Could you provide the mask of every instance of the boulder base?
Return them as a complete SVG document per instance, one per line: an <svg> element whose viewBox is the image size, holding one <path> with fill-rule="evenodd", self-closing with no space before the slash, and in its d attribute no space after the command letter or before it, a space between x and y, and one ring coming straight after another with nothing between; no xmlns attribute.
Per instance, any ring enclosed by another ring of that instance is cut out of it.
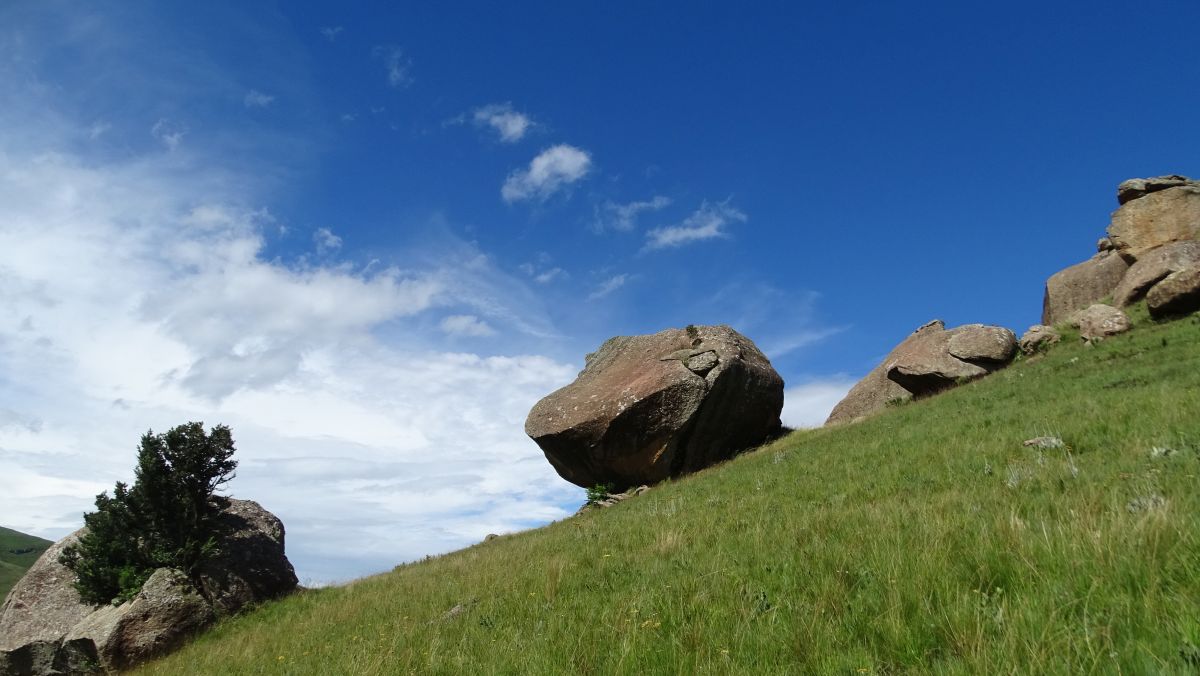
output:
<svg viewBox="0 0 1200 676"><path fill-rule="evenodd" d="M1057 272L1047 280L1043 305L1042 324L1052 326L1067 320L1071 313L1103 299L1111 294L1121 281L1129 267L1128 262L1117 253L1106 251L1097 254L1090 259Z"/></svg>
<svg viewBox="0 0 1200 676"><path fill-rule="evenodd" d="M784 383L752 341L727 326L692 326L685 329L670 329L651 335L611 338L586 358L586 366L574 382L539 401L528 415L524 431L537 443L558 473L566 480L583 487L610 484L617 491L699 470L764 441L779 429Z"/></svg>
<svg viewBox="0 0 1200 676"><path fill-rule="evenodd" d="M1200 239L1200 185L1189 184L1164 189L1127 202L1113 213L1108 235L1117 251L1126 258L1136 260L1146 251L1173 242Z"/></svg>
<svg viewBox="0 0 1200 676"><path fill-rule="evenodd" d="M1190 240L1166 244L1144 252L1125 274L1113 293L1114 306L1121 307L1126 306L1140 300L1150 288L1174 272L1200 267L1200 241Z"/></svg>

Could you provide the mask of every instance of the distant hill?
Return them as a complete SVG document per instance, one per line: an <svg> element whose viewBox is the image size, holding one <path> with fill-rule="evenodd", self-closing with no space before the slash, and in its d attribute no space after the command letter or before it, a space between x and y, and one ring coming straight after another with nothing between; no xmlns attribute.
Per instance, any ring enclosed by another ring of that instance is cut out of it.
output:
<svg viewBox="0 0 1200 676"><path fill-rule="evenodd" d="M25 572L49 546L53 544L51 541L22 533L8 528L0 527L0 599L4 598L13 585L23 576Z"/></svg>

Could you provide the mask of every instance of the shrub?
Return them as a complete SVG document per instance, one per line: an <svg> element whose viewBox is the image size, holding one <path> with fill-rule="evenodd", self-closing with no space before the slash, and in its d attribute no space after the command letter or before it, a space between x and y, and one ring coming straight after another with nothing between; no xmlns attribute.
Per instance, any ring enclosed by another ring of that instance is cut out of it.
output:
<svg viewBox="0 0 1200 676"><path fill-rule="evenodd" d="M607 498L610 494L613 487L611 484L597 484L586 489L586 505L594 505Z"/></svg>
<svg viewBox="0 0 1200 676"><path fill-rule="evenodd" d="M233 478L237 463L232 458L235 448L228 426L214 426L210 434L205 433L203 423L191 422L156 436L151 430L141 438L133 488L118 481L110 498L106 492L95 497L96 511L84 515L87 532L61 555L60 562L76 574L76 588L85 602L97 604L126 600L137 593L156 568L164 567L177 568L191 577L200 563L215 550L219 509L212 500L215 490Z"/></svg>

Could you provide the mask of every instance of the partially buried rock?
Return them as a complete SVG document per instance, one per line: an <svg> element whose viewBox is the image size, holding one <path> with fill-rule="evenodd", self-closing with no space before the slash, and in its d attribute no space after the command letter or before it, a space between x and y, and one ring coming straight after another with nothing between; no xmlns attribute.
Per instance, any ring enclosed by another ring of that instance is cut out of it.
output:
<svg viewBox="0 0 1200 676"><path fill-rule="evenodd" d="M670 329L651 335L613 337L586 358L586 366L574 382L539 401L528 415L524 431L537 443L560 476L579 486L611 485L616 491L700 470L766 440L781 428L779 417L783 401L783 381L753 342L727 326L690 326L686 329Z"/></svg>
<svg viewBox="0 0 1200 676"><path fill-rule="evenodd" d="M1109 296L1118 285L1129 268L1129 263L1117 253L1106 251L1097 254L1088 260L1061 270L1050 277L1046 282L1042 318L1042 324L1052 326L1067 320L1074 311L1084 308Z"/></svg>
<svg viewBox="0 0 1200 676"><path fill-rule="evenodd" d="M1053 344L1057 343L1061 340L1061 336L1056 330L1051 327L1039 324L1030 327L1028 331L1022 336L1019 342L1019 346L1022 352L1026 354L1033 354L1043 350Z"/></svg>
<svg viewBox="0 0 1200 676"><path fill-rule="evenodd" d="M48 548L10 592L0 610L0 675L40 675L123 669L175 647L179 642L217 617L294 590L298 580L284 553L284 532L281 522L255 502L220 498L222 531L216 540L218 555L203 564L195 580L167 567L157 570L134 598L118 606L92 606L82 602L74 587L75 575L58 561L63 550L86 532L83 528Z"/></svg>
<svg viewBox="0 0 1200 676"><path fill-rule="evenodd" d="M1140 300L1150 288L1174 272L1200 267L1200 241L1189 240L1167 244L1144 252L1129 269L1113 293L1113 304L1118 307L1126 306Z"/></svg>
<svg viewBox="0 0 1200 676"><path fill-rule="evenodd" d="M834 424L855 421L884 409L891 403L910 399L915 395L929 394L953 385L963 380L979 377L1007 364L1016 353L1016 340L1012 332L1001 327L973 324L946 330L943 322L935 320L920 327L892 350L884 360L853 387L843 400L835 406L825 424Z"/></svg>
<svg viewBox="0 0 1200 676"><path fill-rule="evenodd" d="M1151 316L1156 319L1187 314L1200 310L1200 267L1173 273L1153 286L1146 297L1148 310Z"/></svg>
<svg viewBox="0 0 1200 676"><path fill-rule="evenodd" d="M1128 331L1131 327L1131 323L1127 315L1122 310L1103 304L1093 304L1077 315L1081 338L1090 343Z"/></svg>

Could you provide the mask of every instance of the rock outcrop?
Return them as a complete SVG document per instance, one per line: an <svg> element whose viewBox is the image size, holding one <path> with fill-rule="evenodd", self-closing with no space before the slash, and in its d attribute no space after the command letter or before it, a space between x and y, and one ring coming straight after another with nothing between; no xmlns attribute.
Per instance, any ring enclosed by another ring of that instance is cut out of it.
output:
<svg viewBox="0 0 1200 676"><path fill-rule="evenodd" d="M1093 258L1055 273L1047 280L1044 298L1042 324L1052 325L1066 321L1077 322L1076 314L1097 303L1111 301L1117 307L1126 306L1143 298L1153 287L1172 274L1200 266L1200 182L1177 174L1150 178L1129 179L1118 186L1118 200L1121 206L1113 213L1106 236L1097 243L1098 252Z"/></svg>
<svg viewBox="0 0 1200 676"><path fill-rule="evenodd" d="M1118 253L1127 259L1136 260L1142 253L1159 246L1173 242L1200 239L1200 184L1191 181L1187 184L1163 189L1126 202L1113 213L1108 235Z"/></svg>
<svg viewBox="0 0 1200 676"><path fill-rule="evenodd" d="M583 487L610 484L617 491L699 470L761 443L779 430L783 396L783 381L753 342L727 326L691 326L647 335L611 338L586 358L586 366L574 382L538 401L528 416L524 430L537 443L557 472L566 480Z"/></svg>
<svg viewBox="0 0 1200 676"><path fill-rule="evenodd" d="M1131 327L1131 323L1127 315L1121 310L1105 304L1093 304L1077 315L1078 324L1081 338L1090 343L1128 331Z"/></svg>
<svg viewBox="0 0 1200 676"><path fill-rule="evenodd" d="M62 551L87 531L79 530L49 548L11 591L0 609L0 676L83 673L99 669L113 671L126 668L172 649L188 636L212 622L219 615L236 612L247 605L282 595L294 590L298 580L284 553L284 530L281 522L255 502L221 498L221 521L227 528L218 538L219 555L203 565L197 579L190 579L178 571L164 568L156 571L133 599L117 606L92 606L82 602L74 587L74 574L58 562Z"/></svg>
<svg viewBox="0 0 1200 676"><path fill-rule="evenodd" d="M963 381L983 376L1009 363L1018 349L1015 335L1006 328L977 324L964 325L948 331L940 320L935 320L920 327L893 349L881 363L854 386L843 400L835 406L825 424L832 424L855 421L885 408L889 403L934 393Z"/></svg>
<svg viewBox="0 0 1200 676"><path fill-rule="evenodd" d="M1151 317L1157 319L1186 314L1200 310L1200 267L1172 273L1154 286L1147 295L1147 307Z"/></svg>
<svg viewBox="0 0 1200 676"><path fill-rule="evenodd" d="M1067 320L1071 313L1101 300L1110 295L1120 283L1129 267L1129 263L1121 256L1111 250L1098 253L1090 259L1057 272L1047 280L1043 304L1042 324L1052 326Z"/></svg>

